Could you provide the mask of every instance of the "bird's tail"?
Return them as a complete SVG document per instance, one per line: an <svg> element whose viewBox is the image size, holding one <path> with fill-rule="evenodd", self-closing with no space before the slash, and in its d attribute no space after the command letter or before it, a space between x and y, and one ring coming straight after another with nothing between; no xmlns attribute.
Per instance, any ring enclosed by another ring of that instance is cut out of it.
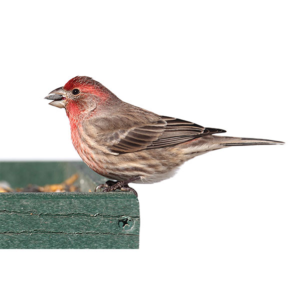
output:
<svg viewBox="0 0 300 300"><path fill-rule="evenodd" d="M222 147L238 146L242 146L261 145L282 145L285 143L284 142L272 140L262 139L248 138L228 137L215 136L217 139L218 144Z"/></svg>
<svg viewBox="0 0 300 300"><path fill-rule="evenodd" d="M186 155L187 155L191 158L208 152L233 146L240 146L263 145L283 145L285 142L270 140L263 139L247 138L231 137L225 136L210 135L201 137L189 142L181 144L181 147Z"/></svg>

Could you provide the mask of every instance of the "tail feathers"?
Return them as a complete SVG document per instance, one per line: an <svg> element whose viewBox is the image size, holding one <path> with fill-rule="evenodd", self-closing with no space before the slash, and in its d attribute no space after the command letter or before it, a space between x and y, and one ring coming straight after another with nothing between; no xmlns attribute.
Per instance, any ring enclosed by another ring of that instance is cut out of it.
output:
<svg viewBox="0 0 300 300"><path fill-rule="evenodd" d="M263 139L247 138L227 137L220 137L219 144L224 147L237 146L242 146L261 145L283 145L284 143L285 142L271 140Z"/></svg>
<svg viewBox="0 0 300 300"><path fill-rule="evenodd" d="M192 157L212 151L233 146L240 146L263 145L283 145L285 142L270 140L262 139L248 138L244 138L232 137L212 135L207 135L209 136L204 136L196 139L190 142L184 143L180 145L183 149L184 153Z"/></svg>

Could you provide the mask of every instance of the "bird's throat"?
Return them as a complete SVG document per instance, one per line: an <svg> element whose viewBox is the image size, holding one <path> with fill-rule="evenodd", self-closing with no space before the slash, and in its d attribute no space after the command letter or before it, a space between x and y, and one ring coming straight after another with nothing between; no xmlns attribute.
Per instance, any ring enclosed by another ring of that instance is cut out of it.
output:
<svg viewBox="0 0 300 300"><path fill-rule="evenodd" d="M68 101L66 105L66 112L69 119L79 120L84 110L83 109L79 104L73 101Z"/></svg>

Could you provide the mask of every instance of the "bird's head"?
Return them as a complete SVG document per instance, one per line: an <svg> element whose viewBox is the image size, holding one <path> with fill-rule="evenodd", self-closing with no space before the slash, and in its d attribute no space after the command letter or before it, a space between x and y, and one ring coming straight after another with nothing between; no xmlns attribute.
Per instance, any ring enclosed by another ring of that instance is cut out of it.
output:
<svg viewBox="0 0 300 300"><path fill-rule="evenodd" d="M104 106L108 104L118 98L100 83L96 81L89 77L83 76L77 76L68 81L64 86L56 89L49 93L49 95L44 99L54 100L48 104L60 108L65 108L67 112L68 116L71 115L73 116L80 115L90 112L94 110L99 106Z"/></svg>

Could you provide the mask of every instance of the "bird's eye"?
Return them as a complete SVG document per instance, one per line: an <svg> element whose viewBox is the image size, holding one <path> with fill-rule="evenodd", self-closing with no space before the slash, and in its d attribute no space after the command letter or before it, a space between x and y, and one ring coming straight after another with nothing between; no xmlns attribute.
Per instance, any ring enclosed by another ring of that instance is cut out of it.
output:
<svg viewBox="0 0 300 300"><path fill-rule="evenodd" d="M81 92L77 89L73 89L72 92L73 95L76 95L80 93Z"/></svg>

